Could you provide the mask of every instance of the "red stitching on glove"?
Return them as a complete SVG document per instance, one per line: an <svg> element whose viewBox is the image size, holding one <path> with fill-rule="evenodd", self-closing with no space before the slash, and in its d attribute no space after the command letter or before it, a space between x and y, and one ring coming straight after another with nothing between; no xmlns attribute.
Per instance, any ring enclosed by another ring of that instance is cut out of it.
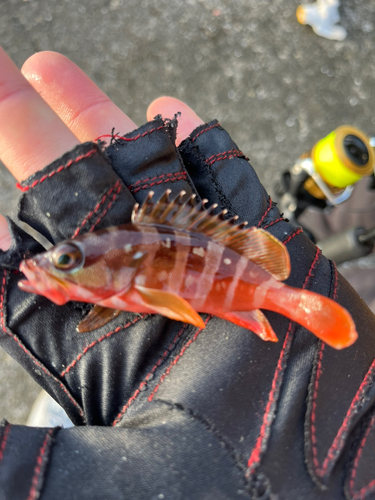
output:
<svg viewBox="0 0 375 500"><path fill-rule="evenodd" d="M80 225L73 234L72 239L76 237L84 227L91 217L93 217L98 211L105 202L107 198L111 195L114 190L118 190L116 191L117 195L121 190L121 182L119 179L107 192L107 193L102 196L101 201L97 203L97 204L94 208L83 220ZM106 212L102 216L100 220L102 219Z"/></svg>
<svg viewBox="0 0 375 500"><path fill-rule="evenodd" d="M262 229L264 229L264 230L281 221L285 221L285 219L281 217L281 218L275 220L264 226Z"/></svg>
<svg viewBox="0 0 375 500"><path fill-rule="evenodd" d="M277 384L278 378L283 368L282 364L291 333L293 323L294 322L290 321L284 342L283 347L281 351L276 369L272 383L266 408L263 418L261 429L254 448L249 458L247 465L248 469L252 469L254 465L258 464L260 461L260 457L262 449L263 443L264 438L269 435L271 422L270 423L269 418L272 406L275 401L275 393L277 388Z"/></svg>
<svg viewBox="0 0 375 500"><path fill-rule="evenodd" d="M314 391L312 399L311 427L311 439L312 445L313 461L316 473L320 476L320 466L318 458L317 448L316 431L315 423L316 417L316 402L319 385L319 381L322 371L321 367L323 354L325 346L326 345L322 342L320 346L318 358L318 362L314 387Z"/></svg>
<svg viewBox="0 0 375 500"><path fill-rule="evenodd" d="M88 232L90 232L94 231L95 227L101 222L111 208L115 202L119 195L122 190L122 186L121 181L118 181L118 185L116 189L114 195L113 193L112 198L106 209L104 210L100 216L96 221L91 227Z"/></svg>
<svg viewBox="0 0 375 500"><path fill-rule="evenodd" d="M178 175L186 175L186 172L177 172L173 173L163 174L150 178L148 178L140 180L129 186L129 190L131 190L140 184L147 183L148 183L157 179L162 179L166 177L171 177Z"/></svg>
<svg viewBox="0 0 375 500"><path fill-rule="evenodd" d="M227 151L213 155L207 159L205 160L207 164L211 165L217 161L228 159L235 157L244 157L248 162L249 160L240 150L232 148L234 149Z"/></svg>
<svg viewBox="0 0 375 500"><path fill-rule="evenodd" d="M129 322L123 326L119 326L114 330L108 333L103 335L98 339L94 341L85 348L61 373L59 376L64 377L89 350L99 343L108 338L114 334L126 329L140 320L145 318L147 314L144 314L140 317L136 317L133 321Z"/></svg>
<svg viewBox="0 0 375 500"><path fill-rule="evenodd" d="M273 379L270 392L259 435L256 442L247 464L249 471L252 472L259 463L261 459L261 455L263 446L263 441L269 436L271 424L272 424L275 412L271 413L273 404L276 401L275 394L277 390L277 385L278 379L283 370L283 360L289 341L291 334L293 322L290 321L284 342L282 350L281 350L278 362ZM304 289L306 288L312 276L321 252L319 248L317 248L316 254L302 287Z"/></svg>
<svg viewBox="0 0 375 500"><path fill-rule="evenodd" d="M19 338L14 335L9 329L9 332L5 324L3 307L4 303L4 297L6 281L7 272L5 269L4 272L0 297L0 309L1 325L4 332L8 335L13 338L19 346L32 360L35 365L42 369L44 373L53 379L53 381L58 383L60 387L65 393L73 404L77 408L80 415L83 419L85 421L84 413L79 405L75 400L66 387L56 378L51 374L45 366L40 363L22 343Z"/></svg>
<svg viewBox="0 0 375 500"><path fill-rule="evenodd" d="M148 381L153 375L157 368L164 362L166 358L171 352L176 345L180 338L182 334L185 330L187 325L185 324L181 329L172 342L167 348L148 374L145 378L140 384L138 389L132 395L119 413L116 418L112 424L114 427L119 422L128 409L133 403L138 396L147 386Z"/></svg>
<svg viewBox="0 0 375 500"><path fill-rule="evenodd" d="M329 450L321 468L318 474L324 476L334 458L334 452L339 448L342 443L342 436L347 430L351 419L356 413L355 405L364 398L366 389L369 385L369 378L372 377L375 370L375 359L370 367L357 392L353 399L348 411L342 424ZM371 383L373 382L371 379Z"/></svg>
<svg viewBox="0 0 375 500"><path fill-rule="evenodd" d="M180 352L176 357L170 364L164 373L161 377L159 382L158 384L154 389L150 396L149 395L148 400L150 403L157 392L160 386L170 372L173 366L175 366L179 360L183 355L188 347L195 341L203 329L199 328L192 339L185 344L185 345ZM209 322L212 317L212 315L210 315L205 322L205 326Z"/></svg>
<svg viewBox="0 0 375 500"><path fill-rule="evenodd" d="M332 295L333 300L336 300L337 298L338 280L338 274L336 265L332 260L332 263L334 271L334 284L333 297Z"/></svg>
<svg viewBox="0 0 375 500"><path fill-rule="evenodd" d="M298 228L292 232L286 239L281 242L285 245L292 239L297 235L303 232L302 228Z"/></svg>
<svg viewBox="0 0 375 500"><path fill-rule="evenodd" d="M2 461L3 457L7 442L8 436L11 426L11 424L7 423L4 432L0 448L0 462Z"/></svg>
<svg viewBox="0 0 375 500"><path fill-rule="evenodd" d="M25 192L48 179L52 177L56 174L66 169L83 159L87 158L96 153L97 153L97 149L96 148L92 150L91 150L87 153L69 161L66 165L63 165L59 167L55 170L46 175L45 175L40 179L39 180L35 180L31 185L27 186L23 186L19 183L16 184L16 187L22 191Z"/></svg>
<svg viewBox="0 0 375 500"><path fill-rule="evenodd" d="M39 454L36 461L36 465L34 469L34 474L31 486L27 500L36 500L37 488L38 484L42 466L44 456L46 452L47 446L52 437L52 433L54 432L54 429L50 429L47 433L41 448L40 449Z"/></svg>
<svg viewBox="0 0 375 500"><path fill-rule="evenodd" d="M198 137L202 134L216 127L221 126L219 125L221 124L217 123L213 125L212 125L209 127L203 130L202 130L191 139L191 142L194 142L197 138Z"/></svg>
<svg viewBox="0 0 375 500"><path fill-rule="evenodd" d="M354 462L353 467L349 484L349 489L352 496L354 500L359 499L363 500L368 492L374 488L375 484L375 480L373 480L360 490L356 492L354 491L355 483L356 476L360 458L362 454L365 444L372 428L375 422L375 414L371 419L365 434L362 440L355 459Z"/></svg>
<svg viewBox="0 0 375 500"><path fill-rule="evenodd" d="M150 188L155 185L159 185L163 183L172 182L174 182L180 180L185 180L187 175L186 172L178 172L174 174L163 174L163 176L158 176L161 177L167 176L168 178L156 182L156 181L140 186L134 189L135 188L129 188L133 193L134 194L141 190L147 189Z"/></svg>
<svg viewBox="0 0 375 500"><path fill-rule="evenodd" d="M260 227L263 222L263 221L271 209L272 207L272 200L270 196L269 199L269 204L265 212L262 217L258 223L258 227Z"/></svg>
<svg viewBox="0 0 375 500"><path fill-rule="evenodd" d="M114 138L119 139L125 141L135 141L146 136L147 135L151 134L153 132L160 130L164 128L164 125L158 127L147 131L142 134L138 134L138 135L132 138L129 138L117 135L118 134L113 135L107 134L102 135L97 138L96 138L94 142L96 142L105 137L106 138Z"/></svg>

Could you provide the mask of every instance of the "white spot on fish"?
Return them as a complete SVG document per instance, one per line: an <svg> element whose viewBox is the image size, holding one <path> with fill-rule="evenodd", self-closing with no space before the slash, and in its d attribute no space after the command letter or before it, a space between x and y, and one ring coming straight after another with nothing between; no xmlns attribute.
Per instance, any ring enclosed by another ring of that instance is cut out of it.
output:
<svg viewBox="0 0 375 500"><path fill-rule="evenodd" d="M46 212L46 216L48 217L52 217L51 216L49 212Z"/></svg>
<svg viewBox="0 0 375 500"><path fill-rule="evenodd" d="M230 265L232 261L230 260L232 259L226 258L225 258L223 262L225 263L223 264Z"/></svg>
<svg viewBox="0 0 375 500"><path fill-rule="evenodd" d="M192 251L192 253L199 256L204 257L205 253L205 251L203 247L194 247Z"/></svg>
<svg viewBox="0 0 375 500"><path fill-rule="evenodd" d="M196 281L196 280L193 275L189 274L188 275L185 281L185 285L187 289L188 289L194 285Z"/></svg>
<svg viewBox="0 0 375 500"><path fill-rule="evenodd" d="M131 252L132 248L132 245L129 243L125 245L124 248L125 252L127 253Z"/></svg>
<svg viewBox="0 0 375 500"><path fill-rule="evenodd" d="M138 253L137 251L133 257L133 259L135 259L136 260L141 258L144 254L142 252L138 251Z"/></svg>
<svg viewBox="0 0 375 500"><path fill-rule="evenodd" d="M161 245L164 247L169 248L171 247L171 242L170 238L166 238L166 240L165 241L161 241Z"/></svg>

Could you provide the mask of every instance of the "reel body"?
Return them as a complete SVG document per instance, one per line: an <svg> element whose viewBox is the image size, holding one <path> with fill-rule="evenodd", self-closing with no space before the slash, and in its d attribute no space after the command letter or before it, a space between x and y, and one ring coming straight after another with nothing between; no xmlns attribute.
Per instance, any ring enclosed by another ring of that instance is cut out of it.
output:
<svg viewBox="0 0 375 500"><path fill-rule="evenodd" d="M329 206L339 205L349 198L353 190L353 186L364 177L372 176L370 189L373 184L375 159L374 150L370 143L370 139L362 132L354 127L344 125L339 127L315 144L311 151L304 153L288 171L284 172L275 187L275 192L279 200L280 209L292 222L296 222L299 215L310 205L323 209Z"/></svg>

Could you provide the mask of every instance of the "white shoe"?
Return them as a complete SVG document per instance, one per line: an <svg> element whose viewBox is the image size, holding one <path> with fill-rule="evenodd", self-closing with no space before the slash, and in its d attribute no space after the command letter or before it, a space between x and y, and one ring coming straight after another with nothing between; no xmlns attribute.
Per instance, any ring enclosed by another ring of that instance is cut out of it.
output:
<svg viewBox="0 0 375 500"><path fill-rule="evenodd" d="M38 427L52 427L61 426L65 428L72 427L73 424L61 406L43 390L42 390L36 399L27 420L27 426Z"/></svg>

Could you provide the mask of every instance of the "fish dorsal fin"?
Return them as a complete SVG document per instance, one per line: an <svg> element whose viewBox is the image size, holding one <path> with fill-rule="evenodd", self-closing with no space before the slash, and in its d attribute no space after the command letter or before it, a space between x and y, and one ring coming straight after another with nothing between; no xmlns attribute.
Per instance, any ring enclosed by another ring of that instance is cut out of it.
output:
<svg viewBox="0 0 375 500"><path fill-rule="evenodd" d="M202 233L247 258L267 271L278 280L286 280L290 273L290 261L287 249L281 242L269 233L262 229L254 227L246 228L247 222L237 225L238 215L226 220L227 209L217 214L212 214L213 210L218 207L216 203L206 209L204 205L209 201L205 199L195 205L195 194L183 201L186 191L182 191L172 202L169 197L171 190L167 190L156 203L152 199L154 193L150 191L146 199L141 206L135 204L132 215L132 223L136 226L159 225L192 232Z"/></svg>

